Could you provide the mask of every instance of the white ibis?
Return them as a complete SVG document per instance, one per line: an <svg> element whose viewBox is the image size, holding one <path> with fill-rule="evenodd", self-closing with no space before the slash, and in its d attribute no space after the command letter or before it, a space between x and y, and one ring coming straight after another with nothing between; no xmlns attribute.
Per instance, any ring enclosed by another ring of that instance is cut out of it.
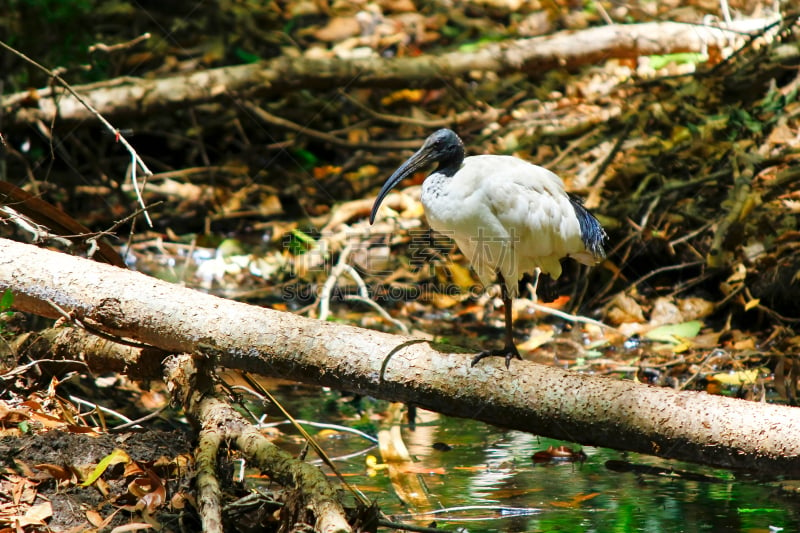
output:
<svg viewBox="0 0 800 533"><path fill-rule="evenodd" d="M505 314L505 344L502 349L482 351L472 359L472 366L485 357L503 355L508 369L511 358L522 359L514 343L511 300L518 295L518 281L525 272L545 272L555 279L562 273L560 259L569 257L589 266L606 256L602 245L607 235L598 220L583 207L581 200L567 193L561 179L550 171L512 156L496 155L482 155L466 157L463 143L456 133L448 129L440 129L428 137L421 148L397 169L384 184L375 201L370 217L372 224L384 197L402 180L427 166L438 162L438 168L423 181L421 199L430 228L452 238L468 259L484 286L488 286L496 278L500 282Z"/></svg>

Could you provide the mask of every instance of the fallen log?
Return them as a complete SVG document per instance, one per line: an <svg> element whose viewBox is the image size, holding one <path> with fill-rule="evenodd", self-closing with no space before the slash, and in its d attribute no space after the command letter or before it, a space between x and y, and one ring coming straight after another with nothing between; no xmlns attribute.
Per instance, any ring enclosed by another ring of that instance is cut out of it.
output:
<svg viewBox="0 0 800 533"><path fill-rule="evenodd" d="M270 97L300 88L308 90L329 90L334 87L406 88L410 86L430 87L448 84L452 79L470 74L523 72L538 75L554 68L573 69L611 59L636 59L642 56L714 51L718 55L745 36L762 32L776 21L764 19L736 20L725 28L670 22L606 25L578 31L565 31L545 36L489 44L473 52L456 51L444 54L413 57L385 58L376 55L364 58L337 58L279 57L268 61L199 71L168 77L153 79L127 77L74 87L94 109L108 119L117 119L129 116L146 116L214 101L228 100L234 95L253 97ZM36 105L31 105L31 91L24 91L0 99L6 129L43 122L49 124L57 119L64 122L94 121L98 118L82 103L59 87L37 90Z"/></svg>
<svg viewBox="0 0 800 533"><path fill-rule="evenodd" d="M472 369L469 364L473 353L457 353L458 349L418 339L315 320L223 299L160 281L145 275L0 238L0 291L13 290L17 309L52 317L61 316L58 307L86 324L110 334L132 338L167 351L205 353L222 366L365 394L392 401L409 402L430 410L569 441L754 472L764 475L800 478L800 410L693 392L681 392L603 377L585 375L523 361L514 361L508 372L501 361L486 361Z"/></svg>

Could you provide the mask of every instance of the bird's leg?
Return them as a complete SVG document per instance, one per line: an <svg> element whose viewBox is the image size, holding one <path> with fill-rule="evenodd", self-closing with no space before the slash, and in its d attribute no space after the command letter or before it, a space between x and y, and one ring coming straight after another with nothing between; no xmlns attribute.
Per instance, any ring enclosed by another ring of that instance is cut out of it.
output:
<svg viewBox="0 0 800 533"><path fill-rule="evenodd" d="M523 360L514 343L513 334L512 301L507 290L505 282L502 274L498 273L498 279L501 285L501 292L504 306L505 322L506 331L505 332L505 345L502 349L494 350L485 350L480 352L472 359L471 366L473 366L482 359L492 356L504 356L507 369L509 368L511 359L515 358L521 360Z"/></svg>
<svg viewBox="0 0 800 533"><path fill-rule="evenodd" d="M504 283L503 282L502 290L502 294L504 306L505 322L506 329L505 336L505 345L503 349L505 353L505 360L507 369L509 368L511 359L514 358L521 360L523 360L514 342L513 333L512 302L511 298L509 297Z"/></svg>
<svg viewBox="0 0 800 533"><path fill-rule="evenodd" d="M541 269L537 266L534 270L534 280L532 286L533 288L531 298L534 304L538 304L538 292L537 294L541 273Z"/></svg>

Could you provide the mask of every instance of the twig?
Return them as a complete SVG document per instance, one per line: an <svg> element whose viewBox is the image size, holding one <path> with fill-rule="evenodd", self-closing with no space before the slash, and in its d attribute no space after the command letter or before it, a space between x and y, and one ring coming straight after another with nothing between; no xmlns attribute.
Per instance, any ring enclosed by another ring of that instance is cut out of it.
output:
<svg viewBox="0 0 800 533"><path fill-rule="evenodd" d="M135 219L139 214L146 213L146 208L140 208L120 220L115 222L111 227L106 230L100 231L90 235L84 241L89 244L89 249L87 252L87 257L93 258L96 251L100 246L99 239L107 236L116 237L115 231L119 227L128 221L128 220ZM160 200L151 204L150 207L152 208L164 203L164 202ZM122 258L123 263L129 251L129 246L125 246L125 257Z"/></svg>
<svg viewBox="0 0 800 533"><path fill-rule="evenodd" d="M703 225L695 230L675 239L671 240L669 244L670 249L674 248L675 245L688 241L707 230L714 224L710 222Z"/></svg>
<svg viewBox="0 0 800 533"><path fill-rule="evenodd" d="M394 318L382 307L374 301L369 298L365 298L361 296L353 295L347 295L344 300L351 301L357 301L368 305L380 314L381 317L395 325L402 333L407 335L410 334L407 326L402 322Z"/></svg>
<svg viewBox="0 0 800 533"><path fill-rule="evenodd" d="M173 179L177 178L194 183L198 183L198 176L201 177L205 175L214 175L218 173L230 174L240 176L247 176L247 167L240 165L219 165L221 166L207 165L209 166L184 168L177 170L160 172L151 176L149 181Z"/></svg>
<svg viewBox="0 0 800 533"><path fill-rule="evenodd" d="M800 317L787 317L775 311L768 307L760 303L755 306L758 310L762 311L776 319L783 322L790 323L796 323L800 322ZM745 293L747 297L751 300L753 300L752 296L748 288L745 288Z"/></svg>
<svg viewBox="0 0 800 533"><path fill-rule="evenodd" d="M109 433L113 433L122 431L127 429L132 426L137 426L141 423L148 421L158 416L170 406L168 405L164 405L156 410L142 417L135 419L128 423L122 424L108 429Z"/></svg>
<svg viewBox="0 0 800 533"><path fill-rule="evenodd" d="M258 489L254 489L254 492L247 495L227 504L223 507L223 511L228 514L239 509L244 509L256 507L261 507L265 502L278 507L283 507L286 505L282 502L276 501L272 498L261 493Z"/></svg>
<svg viewBox="0 0 800 533"><path fill-rule="evenodd" d="M688 385L692 383L703 371L703 367L711 358L716 356L716 352L717 351L713 350L706 355L706 356L697 366L696 371L686 380L678 387L678 390L685 390Z"/></svg>
<svg viewBox="0 0 800 533"><path fill-rule="evenodd" d="M322 292L320 296L320 314L319 319L325 321L330 313L330 303L331 293L341 275L348 274L358 286L359 290L359 294L362 298L369 299L368 289L364 281L355 269L346 262L352 250L352 246L348 244L342 251L336 266L332 270L330 275L323 285Z"/></svg>
<svg viewBox="0 0 800 533"><path fill-rule="evenodd" d="M531 300L529 305L534 309L545 314L552 315L571 322L578 322L592 324L605 329L609 329L620 334L625 334L616 328L608 325L600 321L579 315L574 315L540 304L533 300ZM536 294L535 287L528 282L527 287L531 294Z"/></svg>
<svg viewBox="0 0 800 533"><path fill-rule="evenodd" d="M732 16L731 18L730 9L727 0L720 0L720 5L723 16L723 20L725 21L725 26L726 28L731 25L732 21Z"/></svg>
<svg viewBox="0 0 800 533"><path fill-rule="evenodd" d="M91 53L96 51L100 51L108 53L112 53L121 50L126 50L132 48L141 42L142 42L151 38L151 34L147 32L126 42L111 45L107 45L103 43L98 43L90 46L87 50Z"/></svg>
<svg viewBox="0 0 800 533"><path fill-rule="evenodd" d="M64 364L66 363L84 366L88 371L91 368L84 361L67 359L38 359L24 365L18 366L0 375L0 380L5 380L21 374L27 371L28 369L41 364L48 363L53 363Z"/></svg>
<svg viewBox="0 0 800 533"><path fill-rule="evenodd" d="M6 217L0 217L1 218L7 218L17 225L22 230L30 232L33 236L34 242L39 243L49 240L53 240L69 247L73 244L64 237L50 233L49 229L44 226L39 224L8 206L2 206L0 209L0 214L5 214Z"/></svg>
<svg viewBox="0 0 800 533"><path fill-rule="evenodd" d="M735 223L742 220L756 205L757 198L751 194L754 171L752 162L745 159L744 155L735 150L732 159L734 182L734 186L731 190L729 197L732 205L720 222L712 239L707 258L707 263L710 268L720 268L726 263L723 246L729 230L733 227ZM740 171L738 161L740 157L745 166L744 170Z"/></svg>
<svg viewBox="0 0 800 533"><path fill-rule="evenodd" d="M39 69L63 86L71 95L87 109L108 129L115 135L115 139L122 144L131 155L131 179L145 217L149 226L154 227L145 206L136 178L136 168L137 163L146 177L151 176L153 173L134 149L121 133L109 122L85 99L78 93L56 72L47 68L0 40L0 46L10 52Z"/></svg>
<svg viewBox="0 0 800 533"><path fill-rule="evenodd" d="M378 447L378 444L369 444L368 446L358 451L342 455L334 456L330 457L330 461L340 461L338 462L346 461L351 463L350 460L356 457L362 456L367 453ZM321 459L315 459L309 460L309 464L322 464L325 462Z"/></svg>
<svg viewBox="0 0 800 533"><path fill-rule="evenodd" d="M596 1L592 4L597 10L607 25L613 25L614 23L610 16L600 1Z"/></svg>
<svg viewBox="0 0 800 533"><path fill-rule="evenodd" d="M300 134L321 140L337 146L342 146L348 148L359 148L389 150L417 149L422 142L418 140L408 141L393 141L373 142L369 141L361 142L351 142L332 135L305 127L283 118L276 116L257 106L248 102L241 102L241 106L261 120L270 124L294 131Z"/></svg>
<svg viewBox="0 0 800 533"><path fill-rule="evenodd" d="M570 142L565 149L560 152L551 160L546 164L546 168L555 169L563 159L584 142L589 138L596 134L596 127L588 131L581 136Z"/></svg>
<svg viewBox="0 0 800 533"><path fill-rule="evenodd" d="M271 423L264 423L263 421L266 415L259 417L254 414L243 402L239 401L239 404L257 421L255 425L257 429L276 427L280 425L296 423L308 425L312 427L337 430L337 431L353 433L366 439L373 443L378 443L378 439L357 429L339 425L315 422L302 419L288 420L284 420ZM270 402L269 398L249 387L242 385L228 385L227 383L223 385L231 391L240 390L256 398L263 403ZM363 452L357 452L352 455L357 455Z"/></svg>
<svg viewBox="0 0 800 533"><path fill-rule="evenodd" d="M437 528L426 527L400 523L379 519L377 525L384 527L402 531L408 531L420 533L443 533L444 530Z"/></svg>
<svg viewBox="0 0 800 533"><path fill-rule="evenodd" d="M369 107L350 95L342 89L338 90L339 95L343 97L376 119L393 124L406 124L428 128L447 127L457 124L461 124L473 120L486 121L496 120L500 113L496 108L490 108L485 111L476 111L472 110L460 113L450 117L439 119L418 119L397 115L393 115L381 113ZM501 106L501 108L506 108L506 106Z"/></svg>
<svg viewBox="0 0 800 533"><path fill-rule="evenodd" d="M409 516L416 517L445 514L456 512L483 510L499 512L506 514L508 516L523 516L537 514L541 512L540 508L520 507L510 507L495 505L472 505L468 506L459 506L432 510L419 513L415 513Z"/></svg>
<svg viewBox="0 0 800 533"><path fill-rule="evenodd" d="M331 429L342 432L350 432L374 443L378 443L378 439L368 434L357 429L335 424L323 423L299 419L295 419L295 422L317 428L326 429ZM265 424L260 422L256 427L261 428L275 427L279 425L290 424L293 422L287 420ZM251 392L260 397L262 396L247 388ZM246 388L242 386L234 386L231 388Z"/></svg>
<svg viewBox="0 0 800 533"><path fill-rule="evenodd" d="M715 76L724 68L730 64L746 50L752 47L758 39L764 36L770 31L777 27L781 26L787 22L782 17L761 28L758 32L753 33L743 32L746 37L745 43L707 71L694 73L698 77L704 77ZM729 31L726 27L724 31Z"/></svg>
<svg viewBox="0 0 800 533"><path fill-rule="evenodd" d="M652 277L662 273L702 265L705 261L695 261L691 262L664 266L651 271L636 280L629 285L634 287L642 283Z"/></svg>
<svg viewBox="0 0 800 533"><path fill-rule="evenodd" d="M118 412L95 403L87 401L70 394L69 399L78 404L86 406L106 414L111 415L125 422L125 426L127 427L134 426L132 427L142 428L136 421L131 419Z"/></svg>
<svg viewBox="0 0 800 533"><path fill-rule="evenodd" d="M602 176L621 149L624 142L628 137L633 128L636 123L636 117L629 117L621 133L618 137L614 145L597 169L593 178L589 181L589 185L593 184ZM598 1L595 5L599 5Z"/></svg>

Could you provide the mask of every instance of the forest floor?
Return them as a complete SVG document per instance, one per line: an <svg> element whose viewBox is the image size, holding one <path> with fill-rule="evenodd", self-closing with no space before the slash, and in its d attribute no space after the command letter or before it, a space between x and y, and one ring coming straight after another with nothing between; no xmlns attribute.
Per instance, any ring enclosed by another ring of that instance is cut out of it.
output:
<svg viewBox="0 0 800 533"><path fill-rule="evenodd" d="M2 181L55 205L92 231L112 230L129 267L222 296L314 317L437 340L477 350L502 340L502 312L496 288L482 288L451 241L429 233L418 198L423 173L406 182L373 226L366 221L377 187L433 129L446 126L458 131L471 153L512 154L553 170L601 221L608 232L607 259L589 271L569 264L554 290L562 296L542 305L527 291L513 307L520 349L529 360L660 385L796 405L797 395L800 293L797 235L800 116L796 13L772 13L768 5L729 2L737 21L761 20L765 29L689 51L686 47L642 56L623 38L589 62L579 49L555 63L498 73L477 68L453 74L460 59L480 65L479 50L508 54L512 40L576 35L614 23L640 24L664 21L701 25L721 13L698 2L643 2L629 6L573 8L565 2L472 2L418 6L408 0L385 0L379 3L294 1L247 7L202 6L190 15L156 6L147 11L111 3L103 10L80 7L43 13L33 4L0 12L0 28L17 37L7 43L44 65L64 65L63 77L75 85L134 77L150 80L256 62L323 60L334 66L361 58L419 60L420 79L408 84L385 78L336 87L296 86L278 95L241 92L188 105L170 102L160 112L138 116L135 101L116 102L106 115L153 171L142 194L153 226L127 218L139 208L130 180L130 155L94 120L25 121L25 112L38 107L52 81L11 52L0 53L2 77ZM31 470L0 491L24 495L0 519L20 515L19 501L34 501L37 490L51 499L52 509L28 507L31 528L48 520L65 529L90 521L95 527L118 523L86 513L108 499L145 519L164 502L142 497L146 494L186 494L183 456L191 446L181 430L81 437L91 424L70 418L80 409L64 407L65 390L91 395L92 379L84 373L73 390L62 372L35 374L17 352L3 349L0 423L9 434L0 440L0 455L47 472L47 483ZM125 455L102 477L108 485L97 492L76 490L88 474L56 468L68 456L75 465L96 465L124 443ZM166 406L168 395L156 385L148 391L121 380L129 396L115 398L114 410L138 413ZM9 343L43 322L10 311L11 300L0 299L0 333ZM29 240L29 231L0 212L0 235ZM99 31L73 42L58 29L88 23ZM553 317L553 311L586 315L611 327ZM428 76L426 57L449 62ZM86 48L97 43L128 43L118 49Z"/></svg>

